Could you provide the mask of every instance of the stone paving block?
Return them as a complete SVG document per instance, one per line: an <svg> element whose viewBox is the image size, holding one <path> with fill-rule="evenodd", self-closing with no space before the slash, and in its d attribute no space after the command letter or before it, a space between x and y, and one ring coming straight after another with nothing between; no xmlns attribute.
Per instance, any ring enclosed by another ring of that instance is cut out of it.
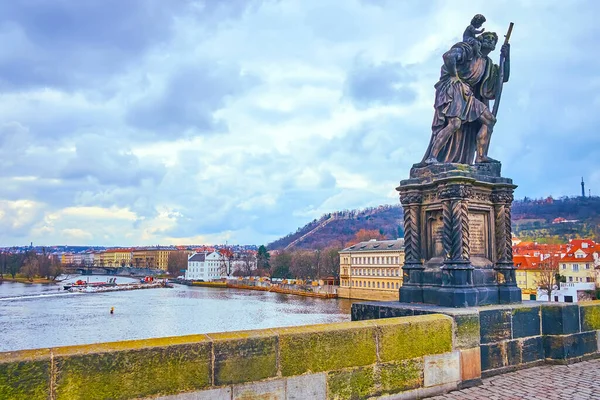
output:
<svg viewBox="0 0 600 400"><path fill-rule="evenodd" d="M351 307L351 320L353 321L370 320L379 318L379 312L380 306L376 305L364 303L353 303Z"/></svg>
<svg viewBox="0 0 600 400"><path fill-rule="evenodd" d="M224 388L213 389L201 391L186 393L182 393L174 395L166 396L162 396L155 399L156 400L231 400L232 394L232 389L229 387L222 387Z"/></svg>
<svg viewBox="0 0 600 400"><path fill-rule="evenodd" d="M579 333L579 308L577 304L572 305L546 304L541 306L542 324L542 335L562 335L575 333Z"/></svg>
<svg viewBox="0 0 600 400"><path fill-rule="evenodd" d="M286 386L287 386L286 392L287 394L286 400L325 399L327 394L326 375L325 373L320 373L318 374L302 375L300 376L287 378Z"/></svg>
<svg viewBox="0 0 600 400"><path fill-rule="evenodd" d="M336 370L341 368L374 364L376 360L376 349L375 328L372 321L329 324L274 329L279 335L280 368L282 376L289 376L300 375L308 372L312 373ZM392 321L388 319L376 321Z"/></svg>
<svg viewBox="0 0 600 400"><path fill-rule="evenodd" d="M486 371L495 369L500 368L506 366L505 359L505 348L503 343L493 343L480 346L481 354L481 367L482 371Z"/></svg>
<svg viewBox="0 0 600 400"><path fill-rule="evenodd" d="M205 335L199 335L194 338L186 337L164 338L66 347L53 349L56 372L56 381L55 400L88 399L114 399L137 398L154 395L175 394L179 392L205 389L211 385L211 343ZM178 340L185 344L175 344Z"/></svg>
<svg viewBox="0 0 600 400"><path fill-rule="evenodd" d="M327 373L327 399L359 399L368 398L376 394L377 390L375 382L375 374L372 366L367 367L360 367L331 372Z"/></svg>
<svg viewBox="0 0 600 400"><path fill-rule="evenodd" d="M453 351L455 352L437 355L427 356L424 357L424 386L428 387L460 381L460 355L459 351Z"/></svg>
<svg viewBox="0 0 600 400"><path fill-rule="evenodd" d="M595 331L566 335L550 335L544 337L544 343L545 357L547 358L559 360L565 360L597 352L598 348L598 345Z"/></svg>
<svg viewBox="0 0 600 400"><path fill-rule="evenodd" d="M511 339L511 310L503 309L494 309L490 310L481 310L479 314L480 316L480 330L481 344L494 343L504 340L508 340Z"/></svg>
<svg viewBox="0 0 600 400"><path fill-rule="evenodd" d="M541 332L541 324L540 322L541 306L535 307L517 307L512 310L512 323L513 339L525 337L540 336Z"/></svg>
<svg viewBox="0 0 600 400"><path fill-rule="evenodd" d="M272 331L262 331L253 331L218 333L208 335L213 342L214 366L214 386L256 381L277 375L277 337Z"/></svg>
<svg viewBox="0 0 600 400"><path fill-rule="evenodd" d="M458 349L466 349L479 346L480 342L480 319L477 313L472 314L458 315L454 315L455 328L454 326L455 332L454 331L455 338L455 347Z"/></svg>
<svg viewBox="0 0 600 400"><path fill-rule="evenodd" d="M544 350L542 336L524 339L522 345L522 362L527 363L542 360L544 359Z"/></svg>
<svg viewBox="0 0 600 400"><path fill-rule="evenodd" d="M423 315L419 316L400 318L395 320L385 319L381 319L377 321L380 361L385 362L399 360L416 358L424 355L445 353L452 350L452 321L451 317L439 315Z"/></svg>
<svg viewBox="0 0 600 400"><path fill-rule="evenodd" d="M581 331L583 332L595 330L600 330L600 304L597 304L597 302L589 303L580 303L580 311Z"/></svg>
<svg viewBox="0 0 600 400"><path fill-rule="evenodd" d="M481 378L481 355L480 346L469 349L460 350L461 378L462 381L467 381Z"/></svg>
<svg viewBox="0 0 600 400"><path fill-rule="evenodd" d="M51 368L50 353L49 349L42 349L38 350L30 350L2 353L2 359L0 359L0 399L35 400L40 399L46 399L50 397L50 372Z"/></svg>
<svg viewBox="0 0 600 400"><path fill-rule="evenodd" d="M381 389L384 393L395 393L414 389L423 386L423 372L424 366L422 357L414 359L387 363L378 364L379 382Z"/></svg>
<svg viewBox="0 0 600 400"><path fill-rule="evenodd" d="M279 400L285 400L286 393L285 388L285 380L281 379L276 380L258 382L252 383L233 385L233 393L232 400L256 400L260 399Z"/></svg>
<svg viewBox="0 0 600 400"><path fill-rule="evenodd" d="M411 316L415 315L414 309L407 308L391 307L387 307L381 306L383 307L379 307L379 318L391 318L398 317Z"/></svg>
<svg viewBox="0 0 600 400"><path fill-rule="evenodd" d="M521 346L521 342L518 340L512 340L505 343L506 348L507 360L507 365L512 366L518 365L522 363Z"/></svg>

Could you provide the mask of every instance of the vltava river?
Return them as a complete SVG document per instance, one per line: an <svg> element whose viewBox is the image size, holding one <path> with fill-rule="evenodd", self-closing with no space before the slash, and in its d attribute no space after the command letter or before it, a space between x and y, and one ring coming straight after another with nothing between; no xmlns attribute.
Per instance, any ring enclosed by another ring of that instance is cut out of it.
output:
<svg viewBox="0 0 600 400"><path fill-rule="evenodd" d="M256 291L194 287L177 285L172 289L164 288L101 293L69 293L60 285L33 285L5 282L0 285L0 351L7 351L158 337L241 330L345 321L350 321L350 300L321 299ZM91 276L89 281L106 281L109 277ZM125 283L134 280L117 276L117 283ZM109 313L111 306L115 309L114 315Z"/></svg>

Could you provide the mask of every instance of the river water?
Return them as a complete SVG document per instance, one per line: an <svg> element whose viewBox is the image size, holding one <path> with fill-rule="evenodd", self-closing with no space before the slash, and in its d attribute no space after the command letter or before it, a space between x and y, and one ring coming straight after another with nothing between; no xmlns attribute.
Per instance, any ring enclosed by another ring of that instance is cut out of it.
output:
<svg viewBox="0 0 600 400"><path fill-rule="evenodd" d="M7 351L126 340L194 334L349 321L351 301L344 299L322 299L257 291L217 288L191 287L176 284L173 289L165 288L99 293L73 293L63 290L62 284L50 285L26 284L5 282L0 285L0 351ZM109 277L91 276L90 281L106 281ZM135 280L117 276L117 283L126 283ZM114 307L114 314L110 314L110 307ZM68 281L88 278L78 277Z"/></svg>

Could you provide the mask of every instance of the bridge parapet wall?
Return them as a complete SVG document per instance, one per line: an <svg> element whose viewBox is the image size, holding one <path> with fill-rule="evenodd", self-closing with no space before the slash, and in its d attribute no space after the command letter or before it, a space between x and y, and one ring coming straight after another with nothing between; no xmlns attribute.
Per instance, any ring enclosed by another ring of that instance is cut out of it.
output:
<svg viewBox="0 0 600 400"><path fill-rule="evenodd" d="M454 345L462 354L467 350L472 354L477 354L472 361L477 361L483 377L546 363L568 364L591 358L600 357L600 301L594 301L574 303L554 303L528 301L517 304L485 306L459 309L425 305L393 302L376 302L354 303L352 307L352 320L374 320L412 315L443 314L453 317Z"/></svg>
<svg viewBox="0 0 600 400"><path fill-rule="evenodd" d="M362 398L403 392L409 399L443 392L459 387L461 380L461 354L455 348L452 317L443 315L424 315L419 316L294 327L173 337L0 353L0 398L21 399L115 399L149 398L174 399L200 398L217 399L260 398L303 399L339 399Z"/></svg>

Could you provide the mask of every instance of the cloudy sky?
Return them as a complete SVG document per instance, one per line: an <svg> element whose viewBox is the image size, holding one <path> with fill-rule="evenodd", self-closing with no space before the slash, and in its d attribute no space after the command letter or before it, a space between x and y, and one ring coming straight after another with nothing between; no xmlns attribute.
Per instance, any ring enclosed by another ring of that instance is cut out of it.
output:
<svg viewBox="0 0 600 400"><path fill-rule="evenodd" d="M409 0L53 0L0 1L0 245L57 244L135 245L185 243L267 243L330 211L398 203L394 187L408 175L411 164L420 161L429 140L434 90L443 52L459 39L474 13L483 13L488 19L484 27L502 36L513 20L511 80L505 87L489 155L503 161L503 174L518 183L517 197L563 196L579 194L582 175L593 194L600 194L600 55L598 50L600 4L593 0L435 1Z"/></svg>

